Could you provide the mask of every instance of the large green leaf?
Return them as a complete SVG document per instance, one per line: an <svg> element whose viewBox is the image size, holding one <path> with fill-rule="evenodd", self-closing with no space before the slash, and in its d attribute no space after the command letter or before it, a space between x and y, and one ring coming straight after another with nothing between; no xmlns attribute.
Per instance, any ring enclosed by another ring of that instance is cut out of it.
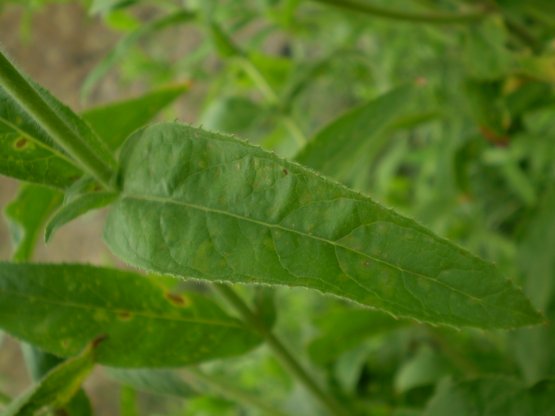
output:
<svg viewBox="0 0 555 416"><path fill-rule="evenodd" d="M165 107L174 101L188 89L188 85L183 84L174 86L163 88L149 92L142 96L122 101L115 102L105 105L92 108L82 113L82 117L86 120L99 135L108 146L112 150L118 149L123 142L132 132L141 127L149 121Z"/></svg>
<svg viewBox="0 0 555 416"><path fill-rule="evenodd" d="M16 261L29 261L38 238L47 220L54 211L62 202L63 197L62 193L54 189L32 184L23 184L17 196L5 209L5 215L8 221L10 233L14 250L12 259Z"/></svg>
<svg viewBox="0 0 555 416"><path fill-rule="evenodd" d="M415 86L404 86L396 89L342 115L326 126L306 145L296 157L298 162L315 169L329 176L343 180L351 171L356 161L362 157L367 160L382 147L388 136L382 134L386 128L390 127L399 117L405 113L415 94Z"/></svg>
<svg viewBox="0 0 555 416"><path fill-rule="evenodd" d="M507 328L538 323L543 320L522 293L503 277L495 267L433 234L413 221L384 208L368 198L320 176L314 172L236 139L175 123L153 125L138 132L129 139L122 152L120 177L122 194L109 215L104 237L114 253L133 265L157 272L216 281L271 284L307 287L345 298L398 315L433 323L488 328Z"/></svg>
<svg viewBox="0 0 555 416"><path fill-rule="evenodd" d="M440 384L435 395L432 399L423 415L428 416L472 416L476 415L485 416L498 416L551 415L555 413L555 403L553 399L555 392L555 381L546 381L529 388L517 380L505 378L485 378L459 382L447 380Z"/></svg>
<svg viewBox="0 0 555 416"><path fill-rule="evenodd" d="M93 368L95 355L95 348L98 342L94 342L89 345L77 356L67 360L56 367L51 371L39 382L12 402L4 412L2 416L30 416L47 407L58 408L68 403L78 390L80 386Z"/></svg>
<svg viewBox="0 0 555 416"><path fill-rule="evenodd" d="M100 345L97 352L97 362L118 367L147 367L176 366L240 354L255 346L259 341L258 336L243 327L239 321L227 315L211 301L199 295L191 294L184 295L172 293L145 277L131 273L111 269L80 265L49 265L0 263L0 327L16 336L57 355L66 356L73 355L92 339L100 335L107 335L107 340Z"/></svg>

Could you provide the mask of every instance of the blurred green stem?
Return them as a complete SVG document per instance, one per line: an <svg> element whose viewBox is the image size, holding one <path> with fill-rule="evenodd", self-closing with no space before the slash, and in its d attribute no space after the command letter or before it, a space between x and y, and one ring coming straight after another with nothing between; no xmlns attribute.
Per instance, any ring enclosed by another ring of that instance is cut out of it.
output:
<svg viewBox="0 0 555 416"><path fill-rule="evenodd" d="M417 23L440 24L465 24L475 22L480 20L487 16L490 12L486 10L467 13L441 13L437 12L433 13L412 13L395 10L372 5L366 2L364 3L354 0L312 0L317 2L357 12L360 12L383 18Z"/></svg>
<svg viewBox="0 0 555 416"><path fill-rule="evenodd" d="M337 416L346 416L350 413L343 409L333 396L323 391L287 349L283 344L261 320L256 316L239 296L235 292L232 288L224 284L215 284L214 286L218 291L240 315L246 324L261 335L265 340L269 347L287 369L291 372L322 405L326 407L331 414Z"/></svg>

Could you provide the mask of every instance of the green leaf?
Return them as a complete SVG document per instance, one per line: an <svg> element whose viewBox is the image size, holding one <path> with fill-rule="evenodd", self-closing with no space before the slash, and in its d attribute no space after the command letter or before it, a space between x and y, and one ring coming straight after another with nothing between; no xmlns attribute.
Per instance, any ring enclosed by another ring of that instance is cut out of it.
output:
<svg viewBox="0 0 555 416"><path fill-rule="evenodd" d="M146 37L152 37L153 34L169 27L190 21L196 16L192 13L185 10L180 10L157 19L142 25L136 30L123 37L106 57L89 73L82 86L81 95L84 99L89 96L95 86L101 78L105 76L111 68L127 54L129 50L141 40Z"/></svg>
<svg viewBox="0 0 555 416"><path fill-rule="evenodd" d="M28 184L23 184L17 196L5 209L5 215L8 221L11 239L14 249L12 257L13 261L26 261L30 259L39 235L48 218L62 202L63 194L56 190L36 185Z"/></svg>
<svg viewBox="0 0 555 416"><path fill-rule="evenodd" d="M381 134L402 115L411 103L415 93L415 87L405 86L396 89L342 115L323 128L300 152L295 159L300 163L341 180L345 178L353 167L355 159L362 157L368 158L369 154L376 153L389 137Z"/></svg>
<svg viewBox="0 0 555 416"><path fill-rule="evenodd" d="M0 120L0 174L16 178L17 179L62 189L67 187L82 175L82 172L71 163L65 156L61 157L46 147L14 131L2 131L4 128Z"/></svg>
<svg viewBox="0 0 555 416"><path fill-rule="evenodd" d="M475 415L486 416L511 416L534 415L549 415L555 413L555 402L553 398L555 391L555 381L546 381L529 388L519 381L507 378L485 378L459 382L447 380L440 384L436 393L429 403L423 416L471 416Z"/></svg>
<svg viewBox="0 0 555 416"><path fill-rule="evenodd" d="M55 144L52 138L19 105L4 89L0 87L0 147L2 151L0 159L0 173L23 180L60 188L66 188L83 174L65 152ZM66 125L85 141L91 150L99 157L115 168L115 164L111 152L85 121L38 84L31 82L41 97Z"/></svg>
<svg viewBox="0 0 555 416"><path fill-rule="evenodd" d="M93 0L89 8L89 12L91 15L105 13L121 8L129 6L139 2L139 0Z"/></svg>
<svg viewBox="0 0 555 416"><path fill-rule="evenodd" d="M92 369L94 364L96 341L89 345L78 355L65 361L51 371L37 384L17 398L12 402L4 412L2 416L21 416L32 415L46 407L58 408L68 403L78 390L80 386Z"/></svg>
<svg viewBox="0 0 555 416"><path fill-rule="evenodd" d="M423 345L418 350L415 355L405 362L403 364L395 376L394 385L397 392L401 393L405 393L410 390L419 387L434 384L444 377L448 375L451 369L445 359L439 354L427 345Z"/></svg>
<svg viewBox="0 0 555 416"><path fill-rule="evenodd" d="M257 121L261 119L262 113L262 109L253 100L240 96L223 97L211 103L202 116L201 123L206 129L234 134L247 134L255 126Z"/></svg>
<svg viewBox="0 0 555 416"><path fill-rule="evenodd" d="M189 89L188 85L182 84L152 91L142 96L130 99L92 108L82 113L82 117L88 122L108 146L112 150L119 148L125 139L134 131L141 127L149 121L165 107L174 101Z"/></svg>
<svg viewBox="0 0 555 416"><path fill-rule="evenodd" d="M80 389L72 398L63 408L63 412L64 410L68 416L92 416L93 412L91 404L89 399L87 395L83 389Z"/></svg>
<svg viewBox="0 0 555 416"><path fill-rule="evenodd" d="M466 41L463 58L466 66L471 77L482 80L493 80L501 78L511 71L513 64L512 57L506 45L508 39L502 18L497 17L486 19L475 25L469 26L467 33Z"/></svg>
<svg viewBox="0 0 555 416"><path fill-rule="evenodd" d="M185 398L195 396L196 392L182 378L177 372L168 370L138 369L129 370L124 369L108 368L108 375L120 383L138 390L162 395L166 395Z"/></svg>
<svg viewBox="0 0 555 416"><path fill-rule="evenodd" d="M325 364L331 362L344 352L356 347L366 339L370 337L386 331L395 329L408 323L392 318L392 317L382 313L365 309L343 308L331 309L329 312L319 316L317 325L320 331L320 335L311 342L308 349L311 359L318 364Z"/></svg>
<svg viewBox="0 0 555 416"><path fill-rule="evenodd" d="M26 365L33 381L38 381L54 368L62 363L64 360L61 358L46 352L28 343L21 343L21 347ZM63 408L68 416L85 416L92 415L92 411L89 399L84 391L80 389Z"/></svg>
<svg viewBox="0 0 555 416"><path fill-rule="evenodd" d="M28 343L21 343L21 348L26 365L33 381L38 381L52 369L61 363L64 359L46 352Z"/></svg>
<svg viewBox="0 0 555 416"><path fill-rule="evenodd" d="M241 354L257 345L259 337L246 328L237 320L228 316L210 300L192 293L186 295L176 294L164 289L146 277L118 270L81 265L52 265L0 263L0 326L12 334L56 355L67 356L74 354L92 339L100 335L107 335L107 340L100 345L97 352L97 359L99 363L120 367L144 367L177 366ZM168 278L159 277L157 282L164 283Z"/></svg>
<svg viewBox="0 0 555 416"><path fill-rule="evenodd" d="M534 305L544 312L552 323L555 319L555 257L549 248L555 246L555 218L553 214L555 207L555 187L551 186L545 193L541 204L531 217L519 247L518 260L518 266L525 277L524 288ZM527 382L535 382L549 376L555 376L555 358L553 354L555 347L555 335L551 326L533 328L527 328L516 331L511 339L517 361Z"/></svg>
<svg viewBox="0 0 555 416"><path fill-rule="evenodd" d="M397 315L433 323L486 328L507 328L538 323L543 320L522 293L503 277L495 267L433 234L413 221L384 208L370 199L322 177L314 172L237 139L174 123L153 125L136 133L129 139L121 153L121 196L108 216L104 237L112 251L130 264L152 271L207 280L307 287L338 296Z"/></svg>
<svg viewBox="0 0 555 416"><path fill-rule="evenodd" d="M101 208L107 206L116 199L117 194L110 192L94 192L81 195L68 203L63 205L54 215L47 224L45 230L45 241L48 242L53 235L59 228L82 215L92 210Z"/></svg>

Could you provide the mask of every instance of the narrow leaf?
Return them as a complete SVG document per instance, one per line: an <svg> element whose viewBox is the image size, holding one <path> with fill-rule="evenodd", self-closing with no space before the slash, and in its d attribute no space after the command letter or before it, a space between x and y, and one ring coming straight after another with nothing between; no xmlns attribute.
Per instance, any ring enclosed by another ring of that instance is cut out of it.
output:
<svg viewBox="0 0 555 416"><path fill-rule="evenodd" d="M52 265L0 263L0 327L16 336L58 356L70 356L81 350L88 341L100 335L106 335L107 339L98 347L97 358L99 363L120 367L142 367L179 366L244 353L258 344L259 337L247 329L237 320L228 316L210 300L195 294L180 295L169 292L144 276L112 269L80 265ZM160 277L159 282L169 279Z"/></svg>
<svg viewBox="0 0 555 416"><path fill-rule="evenodd" d="M14 250L11 258L15 261L24 261L29 260L33 251L38 238L47 220L57 207L61 204L63 197L62 193L53 189L31 184L23 184L17 196L5 209L5 215L8 221L11 239Z"/></svg>
<svg viewBox="0 0 555 416"><path fill-rule="evenodd" d="M0 147L3 151L0 160L0 173L27 181L61 188L65 188L82 175L82 171L77 167L73 161L35 121L4 89L0 88ZM87 143L90 149L100 158L115 167L112 154L86 122L77 115L38 84L30 82L41 97L65 124Z"/></svg>
<svg viewBox="0 0 555 416"><path fill-rule="evenodd" d="M94 364L94 352L95 342L88 346L77 356L67 360L52 370L37 384L17 398L10 404L3 414L3 416L21 416L32 415L46 407L58 408L66 404L75 394L92 369Z"/></svg>
<svg viewBox="0 0 555 416"><path fill-rule="evenodd" d="M114 201L117 195L111 192L95 192L82 195L64 205L55 213L46 226L45 231L45 241L48 242L54 233L62 226L84 214L92 210L104 207Z"/></svg>
<svg viewBox="0 0 555 416"><path fill-rule="evenodd" d="M34 141L29 139L29 136L22 135L12 130L4 131L5 129L0 120L0 174L21 180L63 189L69 186L82 175L82 172L65 157L57 154L43 145Z"/></svg>
<svg viewBox="0 0 555 416"><path fill-rule="evenodd" d="M110 103L106 105L95 107L85 111L82 116L93 128L108 146L112 150L119 148L125 139L134 131L141 127L155 116L165 107L174 101L188 90L188 85L183 84L152 91L142 96L122 101Z"/></svg>
<svg viewBox="0 0 555 416"><path fill-rule="evenodd" d="M555 322L555 258L551 249L555 244L555 187L552 187L544 192L543 200L537 210L533 212L519 247L518 260L518 265L523 275L526 279L524 283L525 290L535 306L545 313L550 322ZM530 383L549 377L555 377L555 358L553 354L555 347L555 334L551 325L542 327L520 329L513 334L511 341L517 361L526 380Z"/></svg>
<svg viewBox="0 0 555 416"><path fill-rule="evenodd" d="M283 160L259 148L233 138L174 123L151 126L134 134L128 141L121 154L121 195L109 216L104 237L114 253L131 264L152 271L208 280L307 287L338 296L397 315L433 323L488 328L507 328L538 323L543 320L522 293L503 277L495 267L433 234L413 221L384 208L371 200L294 163Z"/></svg>
<svg viewBox="0 0 555 416"><path fill-rule="evenodd" d="M488 416L550 415L555 413L555 402L553 398L555 391L555 381L546 381L529 388L517 380L501 378L486 378L459 382L447 380L441 383L435 395L429 403L423 416L443 416L447 414L451 416L470 416L475 415Z"/></svg>
<svg viewBox="0 0 555 416"><path fill-rule="evenodd" d="M342 179L353 165L353 160L365 155L372 150L368 148L374 145L379 150L381 142L376 141L388 126L402 116L414 97L415 87L409 86L402 86L342 115L321 130L301 151L295 158L298 162L335 178Z"/></svg>
<svg viewBox="0 0 555 416"><path fill-rule="evenodd" d="M111 68L126 55L130 48L136 45L139 41L145 37L151 36L159 31L175 25L190 21L195 17L190 11L180 10L147 23L141 26L136 30L125 36L120 40L112 50L88 75L83 84L81 94L84 99L88 97L99 80L106 75Z"/></svg>

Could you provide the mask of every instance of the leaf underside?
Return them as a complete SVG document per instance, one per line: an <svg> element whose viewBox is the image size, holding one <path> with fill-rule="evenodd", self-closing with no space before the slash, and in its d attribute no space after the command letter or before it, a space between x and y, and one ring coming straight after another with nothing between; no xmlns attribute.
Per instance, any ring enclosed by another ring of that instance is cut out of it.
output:
<svg viewBox="0 0 555 416"><path fill-rule="evenodd" d="M487 263L435 235L416 223L300 165L283 160L268 152L233 138L174 123L153 125L136 133L127 142L121 154L120 184L122 191L109 216L105 230L105 239L115 254L134 266L157 272L208 280L307 287L342 297L401 316L432 323L487 328L509 328L541 322L541 318L522 293L501 275L492 264Z"/></svg>

